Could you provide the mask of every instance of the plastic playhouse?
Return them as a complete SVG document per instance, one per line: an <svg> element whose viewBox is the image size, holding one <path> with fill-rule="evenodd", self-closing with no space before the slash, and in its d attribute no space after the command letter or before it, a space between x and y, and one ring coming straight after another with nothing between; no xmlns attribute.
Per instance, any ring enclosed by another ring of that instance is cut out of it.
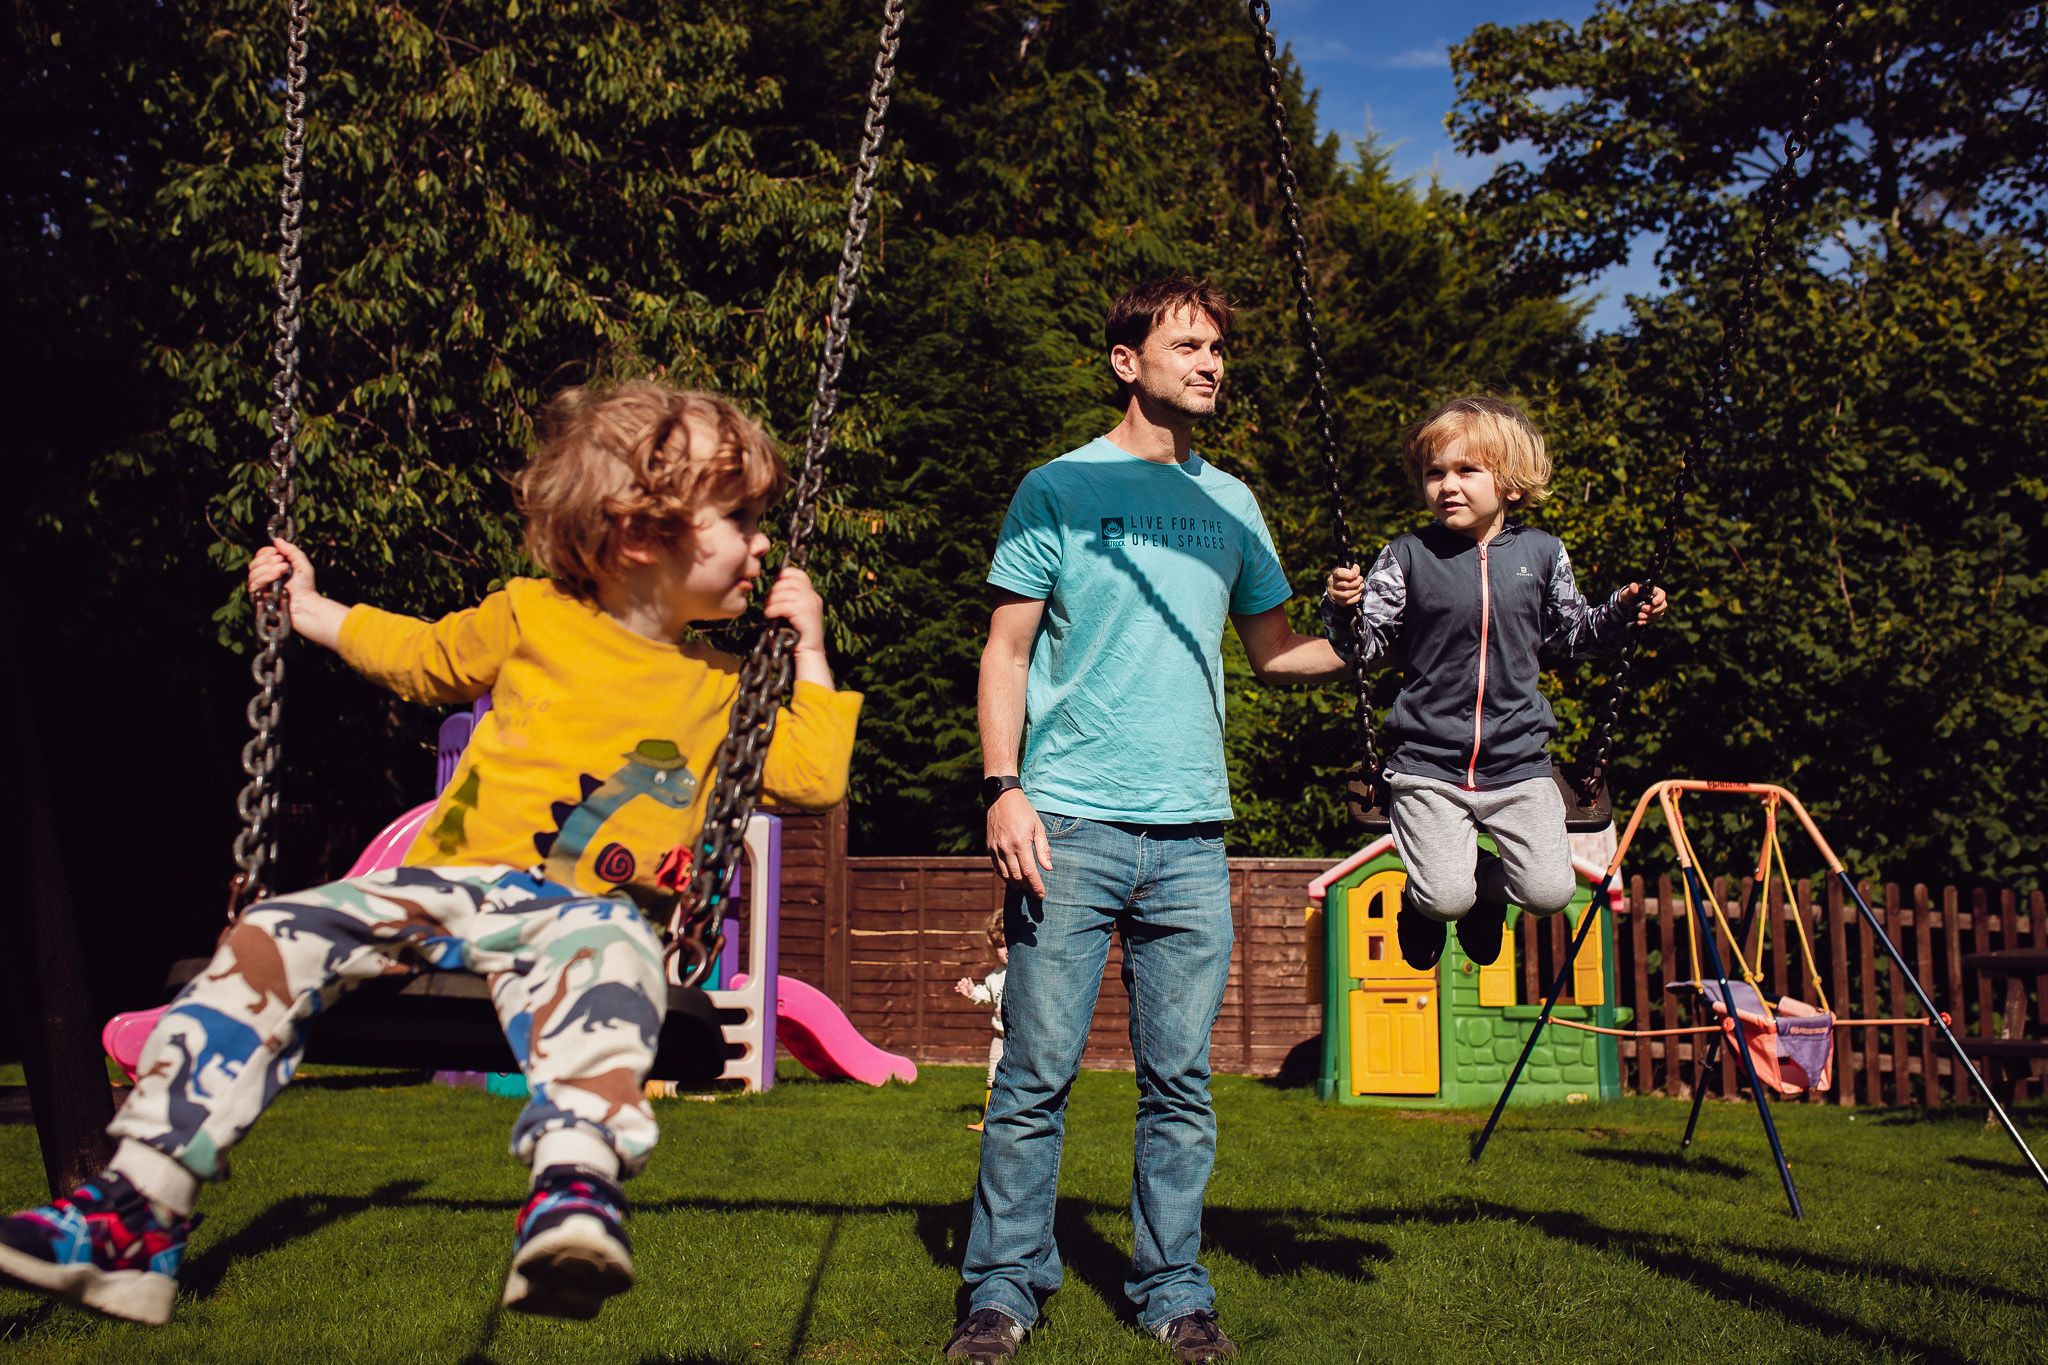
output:
<svg viewBox="0 0 2048 1365"><path fill-rule="evenodd" d="M1394 923L1406 874L1390 835L1369 844L1308 884L1309 999L1324 1006L1323 1044L1317 1096L1345 1104L1419 1108L1487 1106L1495 1102L1541 1011L1542 989L1565 933L1577 931L1604 870L1574 858L1581 886L1569 909L1547 922L1510 906L1500 959L1485 967L1466 959L1453 930L1437 967L1418 973L1400 958ZM1620 1097L1620 1061L1615 1039L1569 1029L1547 1030L1513 1098L1526 1104ZM1610 1028L1629 1021L1614 1005L1614 917L1618 891L1599 910L1601 920L1575 963L1571 990L1555 1015Z"/></svg>

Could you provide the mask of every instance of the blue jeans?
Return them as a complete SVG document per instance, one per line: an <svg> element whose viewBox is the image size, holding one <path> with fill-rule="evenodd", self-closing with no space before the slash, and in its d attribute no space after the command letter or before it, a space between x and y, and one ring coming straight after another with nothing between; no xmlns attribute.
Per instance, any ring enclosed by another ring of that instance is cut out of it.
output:
<svg viewBox="0 0 2048 1365"><path fill-rule="evenodd" d="M1113 928L1120 933L1139 1100L1131 1197L1135 1252L1125 1289L1147 1331L1215 1303L1207 1273L1199 1263L1202 1201L1214 1161L1216 1126L1209 1095L1210 1037L1225 991L1233 940L1229 880L1220 825L1153 827L1112 824L1050 813L1042 815L1052 855L1043 902L1013 890L1007 906L1008 973L1002 1005L1006 1042L985 1120L975 1204L963 1268L972 1310L995 1308L1030 1327L1063 1277L1052 1225L1067 1100L1086 1045Z"/></svg>

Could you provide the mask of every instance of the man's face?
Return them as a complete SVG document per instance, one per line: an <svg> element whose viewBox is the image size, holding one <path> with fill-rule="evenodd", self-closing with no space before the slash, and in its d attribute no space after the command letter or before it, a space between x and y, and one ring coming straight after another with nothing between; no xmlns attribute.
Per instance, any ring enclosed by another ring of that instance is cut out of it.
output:
<svg viewBox="0 0 2048 1365"><path fill-rule="evenodd" d="M1221 334L1212 318L1202 310L1184 306L1162 318L1138 350L1118 345L1111 352L1111 364L1118 377L1149 402L1190 421L1213 415L1224 371Z"/></svg>

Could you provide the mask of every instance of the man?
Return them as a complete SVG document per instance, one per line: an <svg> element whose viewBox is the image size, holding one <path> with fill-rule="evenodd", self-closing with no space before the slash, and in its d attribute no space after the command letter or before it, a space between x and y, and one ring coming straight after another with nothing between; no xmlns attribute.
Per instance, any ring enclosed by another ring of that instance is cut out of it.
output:
<svg viewBox="0 0 2048 1365"><path fill-rule="evenodd" d="M947 1358L985 1365L1011 1358L1062 1277L1051 1229L1065 1104L1085 1046L1113 929L1120 934L1139 1097L1132 1196L1135 1250L1126 1290L1141 1323L1182 1363L1234 1358L1199 1253L1203 1194L1213 1165L1216 1127L1208 1093L1210 1036L1227 982L1233 931L1221 823L1232 815L1223 750L1224 686L1220 647L1226 616L1235 623L1255 671L1267 682L1341 678L1345 667L1326 641L1294 633L1283 615L1291 591L1252 493L1192 451L1193 428L1216 409L1233 309L1209 284L1181 276L1145 283L1115 301L1105 325L1111 366L1125 393L1124 419L1108 434L1028 474L1013 498L989 574L996 601L978 686L990 856L1008 884L1005 1048L988 1109L973 1222L964 1264L970 1311L947 1346Z"/></svg>

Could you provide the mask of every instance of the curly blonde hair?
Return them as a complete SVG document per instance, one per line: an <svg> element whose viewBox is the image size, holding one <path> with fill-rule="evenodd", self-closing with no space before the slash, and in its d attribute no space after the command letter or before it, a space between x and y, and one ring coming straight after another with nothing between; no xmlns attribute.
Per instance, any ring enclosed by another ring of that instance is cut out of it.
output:
<svg viewBox="0 0 2048 1365"><path fill-rule="evenodd" d="M709 500L764 501L779 493L790 477L773 439L729 401L712 394L636 379L603 391L587 387L565 389L549 402L541 423L542 442L514 483L518 509L524 518L526 552L546 571L581 596L594 597L600 580L618 573L624 545L637 540L674 540L687 532L698 509Z"/></svg>
<svg viewBox="0 0 2048 1365"><path fill-rule="evenodd" d="M1469 395L1451 399L1406 434L1403 452L1405 470L1420 494L1432 460L1460 436L1466 438L1469 451L1492 473L1503 497L1520 493L1522 502L1530 506L1548 498L1552 466L1543 433L1520 407L1504 400L1484 395Z"/></svg>

